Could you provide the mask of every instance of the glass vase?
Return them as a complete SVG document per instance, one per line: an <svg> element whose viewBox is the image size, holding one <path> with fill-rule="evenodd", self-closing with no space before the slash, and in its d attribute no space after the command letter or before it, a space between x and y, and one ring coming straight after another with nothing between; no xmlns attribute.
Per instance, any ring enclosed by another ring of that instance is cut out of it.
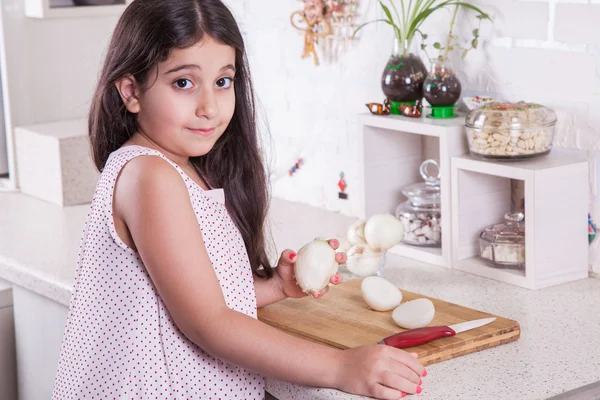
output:
<svg viewBox="0 0 600 400"><path fill-rule="evenodd" d="M427 74L427 70L416 49L410 42L404 41L402 42L396 38L394 41L394 45L392 53L384 69L381 80L382 90L391 104L391 112L394 114L400 114L399 105L403 103L409 103L414 104L414 102L423 98L423 85Z"/></svg>
<svg viewBox="0 0 600 400"><path fill-rule="evenodd" d="M453 107L459 99L461 94L461 84L450 64L449 60L442 58L438 58L431 64L431 69L426 78L424 84L424 97L432 107Z"/></svg>

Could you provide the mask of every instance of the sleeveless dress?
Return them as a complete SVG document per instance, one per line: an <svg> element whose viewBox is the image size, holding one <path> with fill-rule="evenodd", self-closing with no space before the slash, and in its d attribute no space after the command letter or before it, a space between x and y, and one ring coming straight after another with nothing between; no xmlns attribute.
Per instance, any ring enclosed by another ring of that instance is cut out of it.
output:
<svg viewBox="0 0 600 400"><path fill-rule="evenodd" d="M52 400L117 399L264 399L264 380L262 376L213 357L187 338L176 326L155 287L137 252L126 245L116 233L112 213L112 199L116 180L120 171L127 162L138 156L157 156L163 158L178 170L186 184L210 259L222 289L228 307L256 319L256 300L251 269L242 236L227 212L222 189L205 191L177 166L158 151L140 146L124 146L111 154L99 179L81 241L78 265L59 360Z"/></svg>

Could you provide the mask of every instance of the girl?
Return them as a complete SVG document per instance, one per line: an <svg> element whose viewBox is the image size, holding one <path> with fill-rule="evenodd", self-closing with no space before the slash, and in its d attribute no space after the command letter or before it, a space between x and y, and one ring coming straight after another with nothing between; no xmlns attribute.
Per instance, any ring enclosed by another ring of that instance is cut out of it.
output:
<svg viewBox="0 0 600 400"><path fill-rule="evenodd" d="M242 36L230 11L218 0L135 0L125 11L115 29L94 96L89 117L89 130L95 164L102 172L83 234L78 267L52 399L264 399L264 376L311 386L326 387L386 399L398 399L406 393L419 393L424 369L411 354L387 346L375 345L341 351L293 337L256 320L256 309L287 297L303 297L292 272L296 255L290 249L283 252L276 268L270 267L265 248L264 224L268 200L265 174L259 153L252 88ZM345 263L345 255L339 254L338 262ZM340 282L336 274L331 283Z"/></svg>

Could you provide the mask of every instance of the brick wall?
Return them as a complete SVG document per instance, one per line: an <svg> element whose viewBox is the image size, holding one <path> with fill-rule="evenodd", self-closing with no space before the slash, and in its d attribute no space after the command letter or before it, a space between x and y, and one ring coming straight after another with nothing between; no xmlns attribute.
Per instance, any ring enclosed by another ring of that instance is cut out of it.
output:
<svg viewBox="0 0 600 400"><path fill-rule="evenodd" d="M269 122L270 134L268 150L273 181L273 195L290 200L298 201L351 215L357 215L359 205L356 181L360 173L357 162L359 155L357 114L366 111L364 103L372 101L381 102L380 76L392 46L392 32L387 25L372 25L363 31L362 36L338 62L315 67L310 59L300 60L303 43L301 34L289 24L289 15L301 7L301 2L293 0L238 0L229 2L239 19L247 39L250 60L258 94ZM462 81L465 94L488 94L509 100L537 101L554 108L559 113L559 124L555 141L556 146L600 150L600 0L547 0L529 1L507 0L480 0L475 3L488 11L494 20L494 24L484 23L481 30L480 49L472 52L463 60L455 60L454 65ZM425 24L424 29L431 36L429 42L442 38L449 24L450 12L443 11ZM364 0L361 5L359 20L382 18L377 2ZM596 195L596 154L590 152L593 195L591 201L592 212L600 211ZM338 200L336 183L342 170L346 174L348 200ZM459 15L459 31L467 37L475 26L474 19ZM287 170L301 157L306 161L303 167L290 177Z"/></svg>

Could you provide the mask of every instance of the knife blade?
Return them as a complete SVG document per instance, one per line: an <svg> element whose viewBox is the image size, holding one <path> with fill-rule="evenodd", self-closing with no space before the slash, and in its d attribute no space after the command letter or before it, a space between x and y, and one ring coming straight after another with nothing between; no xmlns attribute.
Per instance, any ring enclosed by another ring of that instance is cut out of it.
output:
<svg viewBox="0 0 600 400"><path fill-rule="evenodd" d="M450 337L468 330L475 329L493 322L497 318L484 318L465 322L448 326L435 326L419 328L404 331L384 338L378 343L398 348L407 348L421 345L443 337Z"/></svg>

